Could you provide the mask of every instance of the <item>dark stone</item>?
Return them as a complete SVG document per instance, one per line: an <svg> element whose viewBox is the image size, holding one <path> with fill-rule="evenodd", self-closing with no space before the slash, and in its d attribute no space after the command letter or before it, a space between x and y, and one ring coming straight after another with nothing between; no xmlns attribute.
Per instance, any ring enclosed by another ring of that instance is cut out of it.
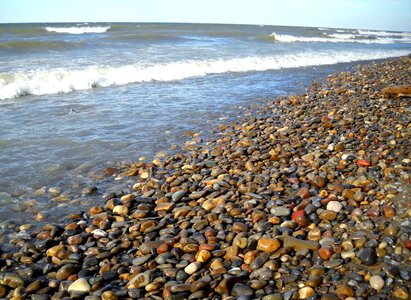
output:
<svg viewBox="0 0 411 300"><path fill-rule="evenodd" d="M375 264L377 261L377 256L373 248L364 248L360 250L359 251L357 255L359 259L360 259L362 263L369 266Z"/></svg>

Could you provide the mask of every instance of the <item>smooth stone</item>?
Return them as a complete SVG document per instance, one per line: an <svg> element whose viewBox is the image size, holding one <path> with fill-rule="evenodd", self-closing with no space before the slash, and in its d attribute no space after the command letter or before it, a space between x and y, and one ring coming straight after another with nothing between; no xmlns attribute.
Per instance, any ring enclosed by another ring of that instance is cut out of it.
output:
<svg viewBox="0 0 411 300"><path fill-rule="evenodd" d="M264 267L265 268L258 269L254 271L250 274L250 278L253 279L255 278L270 281L268 280L272 280L273 276L273 272L269 269Z"/></svg>
<svg viewBox="0 0 411 300"><path fill-rule="evenodd" d="M298 291L299 299L306 299L312 296L315 292L313 288L309 287L304 287L302 288Z"/></svg>
<svg viewBox="0 0 411 300"><path fill-rule="evenodd" d="M143 264L148 261L151 257L152 255L150 254L146 254L148 255L140 256L141 257L136 257L136 258L132 260L132 264L136 266L142 265Z"/></svg>
<svg viewBox="0 0 411 300"><path fill-rule="evenodd" d="M379 291L380 290L384 287L385 283L384 279L379 275L372 275L369 281L370 286L375 290Z"/></svg>
<svg viewBox="0 0 411 300"><path fill-rule="evenodd" d="M265 252L261 252L263 253L258 254L256 258L251 262L250 267L252 270L256 270L260 268L266 263L269 258L269 254Z"/></svg>
<svg viewBox="0 0 411 300"><path fill-rule="evenodd" d="M346 296L343 298L349 297L353 297L355 293L353 289L346 284L342 284L338 285L335 291L335 294L339 296Z"/></svg>
<svg viewBox="0 0 411 300"><path fill-rule="evenodd" d="M188 275L192 275L193 274L201 268L201 263L196 261L197 262L193 262L189 264L189 265L184 268L184 270Z"/></svg>
<svg viewBox="0 0 411 300"><path fill-rule="evenodd" d="M110 291L104 291L101 295L101 300L117 300L118 298L118 297L114 292Z"/></svg>
<svg viewBox="0 0 411 300"><path fill-rule="evenodd" d="M260 238L258 241L257 249L261 251L270 253L275 251L279 248L281 247L281 246L280 242L276 239L264 238Z"/></svg>
<svg viewBox="0 0 411 300"><path fill-rule="evenodd" d="M178 201L182 199L182 198L186 193L186 191L184 190L178 190L180 191L175 191L177 192L173 193L172 197L173 201L177 202Z"/></svg>
<svg viewBox="0 0 411 300"><path fill-rule="evenodd" d="M58 245L54 246L50 248L46 251L46 255L49 256L53 257L57 256L57 254L60 250L64 249L64 245Z"/></svg>
<svg viewBox="0 0 411 300"><path fill-rule="evenodd" d="M70 285L68 288L68 293L75 292L89 293L91 289L90 285L86 279L84 278L79 278L71 284Z"/></svg>
<svg viewBox="0 0 411 300"><path fill-rule="evenodd" d="M139 288L147 286L152 280L152 272L150 271L145 271L147 272L140 273L135 276L128 282L126 286L128 289L135 288Z"/></svg>
<svg viewBox="0 0 411 300"><path fill-rule="evenodd" d="M384 230L384 235L391 237L396 237L399 231L398 227L395 226L391 224L387 226Z"/></svg>
<svg viewBox="0 0 411 300"><path fill-rule="evenodd" d="M306 199L310 197L311 195L310 191L306 188L304 187L300 189L296 194L298 196L302 198L302 199Z"/></svg>
<svg viewBox="0 0 411 300"><path fill-rule="evenodd" d="M405 300L409 300L410 295L406 287L398 287L397 289L396 287L392 294L394 298L394 299Z"/></svg>
<svg viewBox="0 0 411 300"><path fill-rule="evenodd" d="M195 258L198 262L203 263L209 260L212 256L212 254L207 250L201 250L197 252Z"/></svg>
<svg viewBox="0 0 411 300"><path fill-rule="evenodd" d="M281 206L279 207L272 208L270 212L275 216L281 217L282 216L289 216L291 213L291 209L284 207Z"/></svg>
<svg viewBox="0 0 411 300"><path fill-rule="evenodd" d="M296 251L299 251L307 249L312 250L314 251L319 249L320 248L320 244L316 241L302 240L292 237L288 236L284 238L283 247L286 248L292 248Z"/></svg>
<svg viewBox="0 0 411 300"><path fill-rule="evenodd" d="M56 279L60 280L64 280L68 278L71 275L75 273L77 269L74 265L70 264L66 264L68 265L65 265L58 270L56 274Z"/></svg>
<svg viewBox="0 0 411 300"><path fill-rule="evenodd" d="M343 265L344 260L342 259L335 259L327 261L326 261L323 263L324 267L328 268L329 269L334 269L341 265L342 263Z"/></svg>
<svg viewBox="0 0 411 300"><path fill-rule="evenodd" d="M142 243L139 248L139 249L143 255L154 253L155 253L158 247L164 243L161 241L150 241L148 242Z"/></svg>
<svg viewBox="0 0 411 300"><path fill-rule="evenodd" d="M175 205L175 203L168 202L166 203L161 203L156 206L154 210L155 211L169 211L173 209Z"/></svg>
<svg viewBox="0 0 411 300"><path fill-rule="evenodd" d="M42 285L42 281L38 279L34 281L27 286L25 290L26 293L33 293L39 290L40 288L41 290Z"/></svg>
<svg viewBox="0 0 411 300"><path fill-rule="evenodd" d="M235 283L231 291L231 296L237 297L244 296L252 296L254 295L254 291L248 286L241 283Z"/></svg>
<svg viewBox="0 0 411 300"><path fill-rule="evenodd" d="M113 209L113 213L117 214L121 216L127 216L128 214L128 208L124 205L116 205Z"/></svg>
<svg viewBox="0 0 411 300"><path fill-rule="evenodd" d="M221 281L216 288L215 291L220 294L228 294L235 283L238 283L242 281L240 277L236 276L231 276L233 277L227 277L222 280Z"/></svg>
<svg viewBox="0 0 411 300"><path fill-rule="evenodd" d="M172 293L177 293L191 291L192 285L193 284L173 284L170 289Z"/></svg>
<svg viewBox="0 0 411 300"><path fill-rule="evenodd" d="M327 205L326 209L332 211L336 212L337 213L341 211L343 207L342 203L337 201L330 201Z"/></svg>
<svg viewBox="0 0 411 300"><path fill-rule="evenodd" d="M335 219L337 217L337 213L335 211L329 210L324 210L318 217L320 218L318 219L330 221Z"/></svg>
<svg viewBox="0 0 411 300"><path fill-rule="evenodd" d="M375 264L377 261L377 256L375 251L371 248L364 248L359 250L357 256L361 261L364 264L369 266Z"/></svg>

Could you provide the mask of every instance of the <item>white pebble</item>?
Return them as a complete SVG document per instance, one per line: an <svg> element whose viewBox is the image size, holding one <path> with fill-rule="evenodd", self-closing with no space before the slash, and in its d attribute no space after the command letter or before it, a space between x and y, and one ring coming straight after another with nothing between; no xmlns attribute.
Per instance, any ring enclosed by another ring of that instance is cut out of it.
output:
<svg viewBox="0 0 411 300"><path fill-rule="evenodd" d="M197 262L193 262L191 263L187 266L186 266L184 270L188 275L192 275L194 273L198 270L200 269L201 265L201 263Z"/></svg>
<svg viewBox="0 0 411 300"><path fill-rule="evenodd" d="M327 210L330 210L338 213L343 207L343 206L340 202L336 201L330 201L327 205Z"/></svg>
<svg viewBox="0 0 411 300"><path fill-rule="evenodd" d="M376 290L380 290L384 287L385 283L385 282L382 277L378 275L375 275L371 277L369 282L371 287Z"/></svg>
<svg viewBox="0 0 411 300"><path fill-rule="evenodd" d="M68 292L83 292L87 293L90 292L90 286L87 280L83 278L79 278L71 284L68 288Z"/></svg>

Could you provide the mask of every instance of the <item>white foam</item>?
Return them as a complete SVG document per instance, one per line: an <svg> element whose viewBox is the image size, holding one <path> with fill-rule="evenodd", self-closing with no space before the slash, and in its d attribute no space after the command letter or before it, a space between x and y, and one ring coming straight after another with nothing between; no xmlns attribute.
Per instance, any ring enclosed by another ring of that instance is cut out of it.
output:
<svg viewBox="0 0 411 300"><path fill-rule="evenodd" d="M64 93L80 90L85 90L94 88L128 84L129 83L141 83L155 81L175 81L193 77L199 77L211 74L219 74L233 72L261 71L332 64L347 62L395 57L409 54L408 50L380 51L350 51L340 52L336 51L320 52L305 52L269 57L246 57L222 60L190 61L173 62L168 64L146 65L128 65L120 67L92 66L82 69L75 70L59 69L31 70L33 71L10 74L0 74L0 99L8 99L26 95L38 95Z"/></svg>
<svg viewBox="0 0 411 300"><path fill-rule="evenodd" d="M370 36L389 37L411 37L411 32L397 32L379 31L362 30L358 30L358 33L362 35Z"/></svg>
<svg viewBox="0 0 411 300"><path fill-rule="evenodd" d="M372 39L360 38L364 36L359 35L349 34L331 34L327 36L323 37L307 37L287 35L282 35L274 32L270 35L277 41L284 42L316 42L327 43L325 42L332 43L353 43L376 44L381 44L404 43L411 43L411 38L388 38L376 37Z"/></svg>
<svg viewBox="0 0 411 300"><path fill-rule="evenodd" d="M109 26L105 26L107 27L45 27L45 29L49 32L66 33L71 34L75 34L94 33L103 33L107 31L112 27Z"/></svg>
<svg viewBox="0 0 411 300"><path fill-rule="evenodd" d="M343 33L337 33L333 34L329 34L328 36L333 38L340 39L355 39L356 37L357 36L353 34Z"/></svg>

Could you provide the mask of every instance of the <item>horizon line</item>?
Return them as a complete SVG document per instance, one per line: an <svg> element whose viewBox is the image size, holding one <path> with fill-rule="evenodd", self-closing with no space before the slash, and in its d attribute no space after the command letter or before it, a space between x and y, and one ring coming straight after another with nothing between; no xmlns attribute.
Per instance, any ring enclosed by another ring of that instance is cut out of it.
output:
<svg viewBox="0 0 411 300"><path fill-rule="evenodd" d="M411 30L400 30L378 29L373 29L361 27L362 28L346 27L339 27L319 26L297 25L262 24L242 23L225 23L197 22L179 22L173 21L169 22L163 21L70 21L56 22L58 21L44 22L37 21L31 22L1 22L0 20L0 25L30 24L67 24L90 23L103 23L128 24L132 23L137 24L178 24L185 25L183 24L204 25L225 25L248 26L258 26L262 27L266 26L285 27L317 28L336 29L361 30L381 31L398 32L411 32Z"/></svg>

